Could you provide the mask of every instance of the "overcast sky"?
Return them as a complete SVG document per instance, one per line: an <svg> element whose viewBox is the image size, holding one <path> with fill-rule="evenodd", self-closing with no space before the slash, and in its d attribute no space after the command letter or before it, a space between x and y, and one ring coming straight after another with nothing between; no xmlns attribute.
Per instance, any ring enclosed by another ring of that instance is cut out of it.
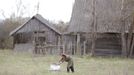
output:
<svg viewBox="0 0 134 75"><path fill-rule="evenodd" d="M73 4L74 4L74 0L27 0L22 0L22 3L25 7L24 11L25 9L25 17L30 16L32 16L36 14L36 7L38 3L38 1L39 1L39 6L40 4L39 8L39 12L38 13L40 14L45 18L52 21L57 22L61 20L67 22L69 21L71 16ZM17 0L0 0L0 18L3 18L1 14L3 11L5 15L7 17L9 17L14 11L15 13L16 9Z"/></svg>

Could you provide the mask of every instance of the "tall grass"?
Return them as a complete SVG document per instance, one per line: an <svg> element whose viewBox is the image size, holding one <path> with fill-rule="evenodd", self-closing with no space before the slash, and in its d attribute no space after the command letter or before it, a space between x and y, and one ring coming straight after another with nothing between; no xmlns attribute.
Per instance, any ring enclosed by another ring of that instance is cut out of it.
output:
<svg viewBox="0 0 134 75"><path fill-rule="evenodd" d="M48 56L34 55L26 53L16 53L12 51L8 50L0 50L0 75L134 75L134 60L132 59L125 59L117 57L113 58L108 58L94 57L96 58L89 57L85 57L81 58L76 56L73 56L74 61L75 65L75 73L67 73L66 70L66 63L63 63L61 66L61 71L57 72L51 71L49 71L50 64L55 62L56 64L60 58L60 56Z"/></svg>

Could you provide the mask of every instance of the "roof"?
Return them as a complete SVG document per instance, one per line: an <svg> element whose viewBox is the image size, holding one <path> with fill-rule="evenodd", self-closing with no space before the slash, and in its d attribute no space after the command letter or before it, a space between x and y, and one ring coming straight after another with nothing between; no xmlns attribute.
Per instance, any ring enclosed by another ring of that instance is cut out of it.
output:
<svg viewBox="0 0 134 75"><path fill-rule="evenodd" d="M121 31L122 26L121 23L121 17L122 19L121 12L121 0L96 0L95 10L96 14L96 21L97 25L96 28L96 32L100 32L102 33L109 32L120 33ZM75 0L75 5L74 3L71 19L69 25L68 32L73 32L75 33L80 32L84 32L88 33L92 32L93 28L93 7L92 0ZM126 17L132 14L134 10L134 0L126 0L131 2L127 5L127 3L125 7L124 10L123 17ZM126 28L125 26L126 30L124 31L127 31L128 27L131 22L132 19L129 19L125 20ZM130 18L133 16L128 17Z"/></svg>
<svg viewBox="0 0 134 75"><path fill-rule="evenodd" d="M55 28L51 23L48 22L50 21L48 21L41 16L42 15L37 14L31 18L26 22L12 31L11 33L10 31L10 36L14 35L14 34L24 27L32 18L36 18L37 19L41 22L44 24L42 25L45 25L51 29L55 32L61 35L62 33Z"/></svg>

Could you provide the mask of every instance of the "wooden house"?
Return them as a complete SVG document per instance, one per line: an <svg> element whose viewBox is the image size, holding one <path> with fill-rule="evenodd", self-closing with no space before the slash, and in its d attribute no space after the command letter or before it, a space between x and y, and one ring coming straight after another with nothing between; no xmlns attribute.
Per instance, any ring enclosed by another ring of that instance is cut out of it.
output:
<svg viewBox="0 0 134 75"><path fill-rule="evenodd" d="M130 16L134 10L134 4L133 0L128 0L129 2L127 5L125 2L125 6L123 10L125 12L121 13L121 9L122 5L121 0L75 0L75 5L74 3L72 14L67 33L64 38L66 40L67 50L71 52L68 52L74 54L74 53L81 54L88 54L92 53L94 55L112 55L110 56L117 55L121 55L123 51L122 50L122 46L121 33L123 28L121 27L125 27L123 31L127 33L129 28L132 23L132 16ZM123 14L124 25L123 26L121 22L122 14ZM67 40L72 39L69 41ZM69 36L70 34L70 38ZM69 37L66 37L67 36ZM71 44L73 45L70 45ZM133 53L134 55L134 52Z"/></svg>
<svg viewBox="0 0 134 75"><path fill-rule="evenodd" d="M12 35L14 39L14 50L17 51L22 52L22 51L26 52L24 51L35 53L50 54L56 54L60 53L61 47L61 43L60 45L61 41L60 42L61 38L61 34L54 26L41 16L41 15L38 14L34 16L25 23L14 30L10 33L11 37Z"/></svg>

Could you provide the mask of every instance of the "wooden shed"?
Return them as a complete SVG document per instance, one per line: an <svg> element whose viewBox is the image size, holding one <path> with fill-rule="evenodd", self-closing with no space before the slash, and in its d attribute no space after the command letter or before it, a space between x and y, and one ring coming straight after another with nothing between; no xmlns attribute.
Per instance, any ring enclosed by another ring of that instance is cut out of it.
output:
<svg viewBox="0 0 134 75"><path fill-rule="evenodd" d="M121 20L122 16L121 13L123 11L120 10L122 6L121 4L122 4L121 0L75 0L75 5L74 3L71 19L69 25L69 27L67 33L69 34L65 34L65 36L70 35L70 37L65 37L65 41L66 40L70 38L72 40L71 38L77 38L71 42L74 46L75 44L75 51L73 52L80 54L88 54L92 53L94 55L121 55L122 53L122 42L121 37L122 27L125 27L124 32L128 32L128 28L129 29L132 22L132 16L131 16L134 10L134 1L132 0L128 0L129 2L130 3L126 2L125 4L123 12L124 21L124 25L122 25ZM74 47L70 47L73 49L74 49ZM65 44L68 45L70 44ZM92 50L93 49L95 50Z"/></svg>
<svg viewBox="0 0 134 75"><path fill-rule="evenodd" d="M12 35L14 39L14 50L17 51L22 52L22 51L26 52L25 51L34 53L39 54L37 53L48 54L57 54L61 52L60 49L61 51L61 33L50 23L40 15L38 14L37 14L34 16L25 23L14 30L10 33L11 37Z"/></svg>

